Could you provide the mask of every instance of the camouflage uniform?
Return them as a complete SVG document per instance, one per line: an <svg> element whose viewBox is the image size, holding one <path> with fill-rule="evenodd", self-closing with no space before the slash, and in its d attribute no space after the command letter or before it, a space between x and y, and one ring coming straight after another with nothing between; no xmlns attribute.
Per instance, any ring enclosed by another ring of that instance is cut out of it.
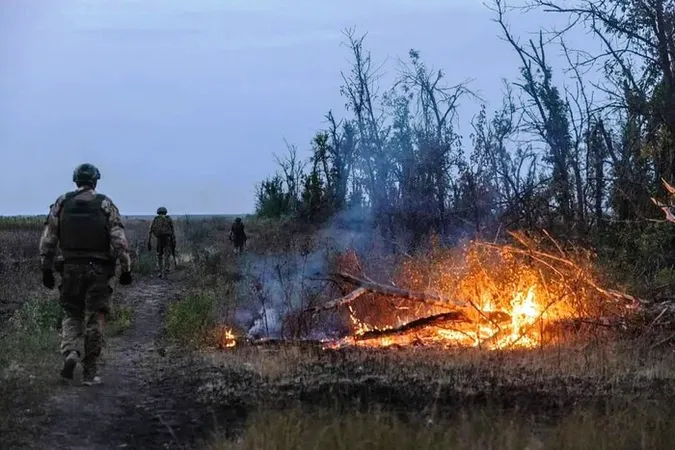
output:
<svg viewBox="0 0 675 450"><path fill-rule="evenodd" d="M175 244L175 235L173 222L170 216L168 216L166 208L160 207L150 226L148 233L148 248L151 248L151 240L153 235L155 237L157 260L157 265L160 278L166 275L170 266L170 257Z"/></svg>
<svg viewBox="0 0 675 450"><path fill-rule="evenodd" d="M235 249L235 253L239 254L242 252L247 239L244 225L241 220L241 218L237 218L233 224L231 228L229 239L234 245Z"/></svg>
<svg viewBox="0 0 675 450"><path fill-rule="evenodd" d="M66 359L62 376L71 378L77 359L73 359L73 355L82 355L77 345L78 338L84 334L84 356L82 360L84 381L96 379L96 362L102 350L105 318L109 312L112 289L110 282L115 273L115 261L119 259L121 271L120 284L131 284L131 261L123 225L119 211L110 198L95 192L95 181L89 185L81 185L74 191L60 196L51 207L39 245L44 285L53 288L53 274L50 283L45 281L45 274L49 279L54 266L57 245L61 248L63 259L57 270L61 273L60 296L59 302L65 313L62 325L61 351ZM100 227L92 227L88 214L98 215ZM98 242L95 249L89 242ZM73 363L67 370L69 362Z"/></svg>

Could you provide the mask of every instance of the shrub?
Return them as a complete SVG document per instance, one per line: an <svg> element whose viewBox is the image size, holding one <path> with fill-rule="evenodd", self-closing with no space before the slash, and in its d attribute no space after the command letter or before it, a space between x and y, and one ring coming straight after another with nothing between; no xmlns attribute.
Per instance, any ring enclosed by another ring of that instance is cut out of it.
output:
<svg viewBox="0 0 675 450"><path fill-rule="evenodd" d="M116 305L113 309L110 318L110 322L107 331L109 335L114 336L122 333L131 326L133 313L132 308L126 305Z"/></svg>
<svg viewBox="0 0 675 450"><path fill-rule="evenodd" d="M209 292L201 292L199 293L194 293L170 305L166 314L165 323L165 328L167 337L182 343L192 345L198 345L206 341L210 336L216 324L216 296Z"/></svg>
<svg viewBox="0 0 675 450"><path fill-rule="evenodd" d="M63 311L59 304L55 299L36 295L28 299L14 314L10 320L10 325L15 331L30 332L39 332L45 330L56 330L60 329L62 318L63 320Z"/></svg>

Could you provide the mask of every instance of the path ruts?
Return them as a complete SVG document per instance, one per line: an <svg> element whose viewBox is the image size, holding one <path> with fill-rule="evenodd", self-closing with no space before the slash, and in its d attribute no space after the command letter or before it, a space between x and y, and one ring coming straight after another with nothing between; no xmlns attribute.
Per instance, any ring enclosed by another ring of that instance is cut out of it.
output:
<svg viewBox="0 0 675 450"><path fill-rule="evenodd" d="M81 371L79 367L73 382L58 388L56 393L47 402L45 420L38 426L41 441L36 443L35 448L52 449L179 448L191 448L190 444L180 440L188 440L199 420L190 417L190 407L184 403L186 398L190 399L189 387L182 384L179 379L172 380L162 375L171 363L155 346L162 326L164 309L176 294L176 288L179 281L141 280L128 287L118 287L122 299L121 303L133 307L132 325L119 336L108 338L99 372L103 380L103 386L86 387L81 385ZM60 367L54 369L57 374Z"/></svg>

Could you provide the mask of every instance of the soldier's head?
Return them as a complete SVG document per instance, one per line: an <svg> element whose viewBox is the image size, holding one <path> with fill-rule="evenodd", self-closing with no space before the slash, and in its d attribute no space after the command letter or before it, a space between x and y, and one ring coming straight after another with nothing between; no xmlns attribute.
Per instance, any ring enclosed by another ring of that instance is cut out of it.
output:
<svg viewBox="0 0 675 450"><path fill-rule="evenodd" d="M82 187L87 186L93 188L95 188L100 177L100 173L98 169L93 165L88 163L84 163L76 167L73 173L73 181L77 187Z"/></svg>
<svg viewBox="0 0 675 450"><path fill-rule="evenodd" d="M236 223L241 223L242 219L239 217L238 216L235 220Z"/></svg>
<svg viewBox="0 0 675 450"><path fill-rule="evenodd" d="M157 215L166 215L168 213L167 208L166 208L162 206L157 209Z"/></svg>

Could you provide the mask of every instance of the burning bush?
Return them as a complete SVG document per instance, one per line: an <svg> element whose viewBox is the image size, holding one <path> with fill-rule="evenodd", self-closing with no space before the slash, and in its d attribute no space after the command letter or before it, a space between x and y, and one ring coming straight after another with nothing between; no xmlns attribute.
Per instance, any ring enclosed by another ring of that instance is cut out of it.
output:
<svg viewBox="0 0 675 450"><path fill-rule="evenodd" d="M601 323L609 318L621 317L636 301L628 295L601 287L592 251L570 246L565 248L546 234L540 238L529 238L521 233L512 233L512 243L506 244L473 241L459 248L445 249L436 244L427 256L408 259L400 265L393 286L380 284L343 273L336 276L341 281L358 287L342 298L324 305L323 310L345 305L354 333L333 345L392 345L434 344L499 348L543 346L557 340L554 326L562 323ZM353 300L369 294L370 300L359 304ZM359 266L351 261L353 267Z"/></svg>

